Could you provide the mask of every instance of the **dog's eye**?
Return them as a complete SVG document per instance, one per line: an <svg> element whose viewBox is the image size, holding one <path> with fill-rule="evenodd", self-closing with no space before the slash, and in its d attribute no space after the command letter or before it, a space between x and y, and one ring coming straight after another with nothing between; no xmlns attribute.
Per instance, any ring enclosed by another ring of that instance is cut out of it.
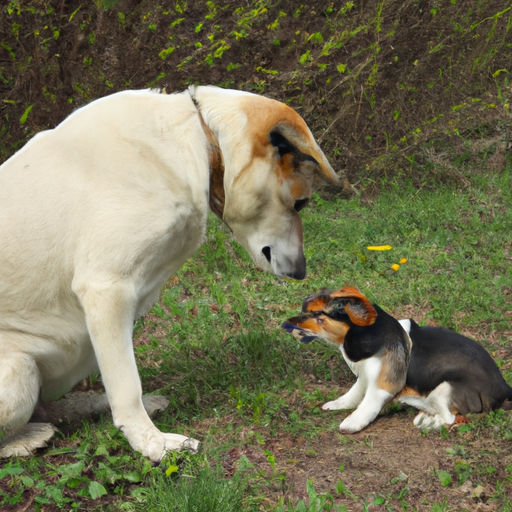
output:
<svg viewBox="0 0 512 512"><path fill-rule="evenodd" d="M299 212L301 210L306 206L307 206L309 202L309 198L305 198L303 199L302 199L295 201L294 207L295 211Z"/></svg>

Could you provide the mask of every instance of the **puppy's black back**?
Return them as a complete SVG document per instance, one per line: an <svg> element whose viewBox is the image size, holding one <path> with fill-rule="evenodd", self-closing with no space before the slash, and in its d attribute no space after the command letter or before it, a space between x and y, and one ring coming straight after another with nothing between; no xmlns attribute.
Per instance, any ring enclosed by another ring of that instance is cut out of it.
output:
<svg viewBox="0 0 512 512"><path fill-rule="evenodd" d="M475 341L445 328L435 327L421 327L411 319L410 336L413 344L406 385L416 390L421 394L427 394L443 382L449 382L453 388L452 397L453 407L459 414L486 412L501 406L505 400L512 400L512 388L507 384L489 353Z"/></svg>

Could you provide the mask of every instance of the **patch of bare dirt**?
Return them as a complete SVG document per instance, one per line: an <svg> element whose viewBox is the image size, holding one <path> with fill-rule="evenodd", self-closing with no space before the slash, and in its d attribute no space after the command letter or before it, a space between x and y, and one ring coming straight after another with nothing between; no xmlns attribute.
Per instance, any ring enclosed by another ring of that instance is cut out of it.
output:
<svg viewBox="0 0 512 512"><path fill-rule="evenodd" d="M316 427L324 424L325 430L308 440L306 431L297 437L284 433L272 436L263 446L253 442L231 448L225 455L224 466L228 475L233 474L240 458L245 456L263 477L274 481L272 493L267 496L269 504L282 497L294 503L301 498L308 502L306 483L312 479L316 492L328 492L335 496L335 503L346 505L351 512L364 510L364 500L368 503L378 497L386 498L382 505L373 505L373 510L403 510L404 504L419 511L430 511L434 503L445 503L449 510L496 511L501 506L499 501L489 500L489 496L496 491L497 482L510 480L506 467L512 463L508 441L493 439L492 435L451 432L444 439L436 432L422 435L412 422L416 412L411 409L381 416L361 433L345 436L332 430L332 413L323 413L316 422ZM468 464L470 475L465 481L460 481L456 464ZM452 484L443 488L437 471L448 471L452 476ZM346 494L336 492L339 480L343 484ZM454 452L454 447L463 446L463 455ZM340 423L348 413L335 414ZM268 460L268 452L275 458L272 465ZM479 472L480 468L488 468L489 473ZM256 427L264 436L266 429Z"/></svg>

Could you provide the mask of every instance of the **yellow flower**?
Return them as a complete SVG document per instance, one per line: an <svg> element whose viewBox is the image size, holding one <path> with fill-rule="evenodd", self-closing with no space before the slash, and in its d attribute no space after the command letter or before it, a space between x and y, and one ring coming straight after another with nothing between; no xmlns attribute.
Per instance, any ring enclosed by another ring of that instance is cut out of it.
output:
<svg viewBox="0 0 512 512"><path fill-rule="evenodd" d="M399 269L400 265L398 264L393 264L391 267L396 273Z"/></svg>
<svg viewBox="0 0 512 512"><path fill-rule="evenodd" d="M380 246L367 246L367 249L373 251L384 251L391 250L392 248L392 246L388 245L382 245Z"/></svg>
<svg viewBox="0 0 512 512"><path fill-rule="evenodd" d="M407 258L402 258L399 263L402 264L408 263L406 262L408 261Z"/></svg>

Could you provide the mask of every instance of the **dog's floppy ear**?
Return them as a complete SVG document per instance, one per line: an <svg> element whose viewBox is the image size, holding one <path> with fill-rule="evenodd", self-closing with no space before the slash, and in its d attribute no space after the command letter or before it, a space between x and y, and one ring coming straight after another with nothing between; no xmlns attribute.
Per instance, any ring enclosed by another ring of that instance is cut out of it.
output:
<svg viewBox="0 0 512 512"><path fill-rule="evenodd" d="M299 115L292 111L294 115L289 115L290 119L285 122L281 121L270 131L269 136L270 143L278 149L281 158L287 154L300 153L302 161L309 161L316 165L316 174L329 183L333 185L339 186L340 182L339 178L316 143L309 129Z"/></svg>
<svg viewBox="0 0 512 512"><path fill-rule="evenodd" d="M303 302L302 308L302 312L325 311L330 301L330 291L325 290L317 294L310 295L305 298Z"/></svg>
<svg viewBox="0 0 512 512"><path fill-rule="evenodd" d="M331 291L330 296L333 301L339 301L341 298L346 312L353 324L360 326L368 326L373 324L377 318L377 312L370 302L357 288L348 286L332 292Z"/></svg>

